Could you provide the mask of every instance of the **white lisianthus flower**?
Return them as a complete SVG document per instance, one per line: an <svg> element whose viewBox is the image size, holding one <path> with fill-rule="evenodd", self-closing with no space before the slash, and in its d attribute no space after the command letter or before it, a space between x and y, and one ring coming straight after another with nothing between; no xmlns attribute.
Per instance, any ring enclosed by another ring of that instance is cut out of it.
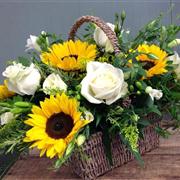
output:
<svg viewBox="0 0 180 180"><path fill-rule="evenodd" d="M94 119L94 118L93 114L89 111L85 111L84 113L85 115L84 119L90 121L91 123Z"/></svg>
<svg viewBox="0 0 180 180"><path fill-rule="evenodd" d="M30 34L30 38L27 39L27 43L25 47L27 48L26 51L33 49L37 50L39 53L41 50L41 49L37 42L38 38L37 36L31 35Z"/></svg>
<svg viewBox="0 0 180 180"><path fill-rule="evenodd" d="M6 113L1 114L0 119L0 124L3 125L7 124L9 122L14 119L14 117L13 113L9 112L4 112Z"/></svg>
<svg viewBox="0 0 180 180"><path fill-rule="evenodd" d="M101 29L102 28L96 27L95 31L94 32L94 39L97 44L98 45L102 47L105 47L105 51L108 52L113 52L114 50L112 45L110 41L106 35ZM111 29L113 32L115 28L115 25L110 23L107 23L107 24Z"/></svg>
<svg viewBox="0 0 180 180"><path fill-rule="evenodd" d="M77 137L76 142L78 146L82 146L84 143L86 139L85 135L81 134Z"/></svg>
<svg viewBox="0 0 180 180"><path fill-rule="evenodd" d="M3 76L7 78L7 86L9 90L16 93L20 95L34 95L35 92L40 84L41 75L40 74L38 70L38 69L35 68L34 64L31 64L30 67L23 66L21 63L18 63L14 62L14 64L7 67L3 73L2 72Z"/></svg>
<svg viewBox="0 0 180 180"><path fill-rule="evenodd" d="M173 63L173 64L175 68L174 72L176 73L177 77L177 79L180 79L180 58L177 52L174 52L174 55L168 57L169 60L174 62Z"/></svg>
<svg viewBox="0 0 180 180"><path fill-rule="evenodd" d="M81 84L82 86L81 90L81 94L90 102L96 104L105 103L109 105L113 103L120 98L126 95L128 91L127 84L124 80L124 75L122 70L118 68L116 68L110 64L106 63L94 62L89 62L87 65L87 73L86 77L82 80Z"/></svg>
<svg viewBox="0 0 180 180"><path fill-rule="evenodd" d="M43 84L43 90L46 94L50 94L51 90L55 89L56 91L56 89L66 91L67 89L67 85L65 83L58 74L53 73L49 75L45 80Z"/></svg>
<svg viewBox="0 0 180 180"><path fill-rule="evenodd" d="M145 92L150 95L151 98L154 102L154 98L157 100L161 99L163 95L162 90L153 89L151 86L147 86L149 87L146 87Z"/></svg>
<svg viewBox="0 0 180 180"><path fill-rule="evenodd" d="M180 39L176 39L172 41L168 44L168 47L173 48L171 47L176 47L176 46L180 45Z"/></svg>

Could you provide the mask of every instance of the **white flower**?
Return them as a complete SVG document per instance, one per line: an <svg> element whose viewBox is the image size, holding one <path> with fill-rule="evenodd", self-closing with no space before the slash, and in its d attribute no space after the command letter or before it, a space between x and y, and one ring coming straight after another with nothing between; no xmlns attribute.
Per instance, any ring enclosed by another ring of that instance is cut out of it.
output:
<svg viewBox="0 0 180 180"><path fill-rule="evenodd" d="M147 87L146 88L145 92L150 95L151 98L154 102L154 98L157 100L161 99L163 95L162 90L153 89L153 88L149 86Z"/></svg>
<svg viewBox="0 0 180 180"><path fill-rule="evenodd" d="M6 124L12 120L13 120L14 116L13 113L9 112L7 112L3 113L0 117L0 124L2 125Z"/></svg>
<svg viewBox="0 0 180 180"><path fill-rule="evenodd" d="M26 51L31 50L29 49L34 49L40 52L41 50L41 49L37 42L38 38L37 36L31 35L30 34L30 38L27 39L27 43L25 47L27 48Z"/></svg>
<svg viewBox="0 0 180 180"><path fill-rule="evenodd" d="M176 47L176 46L180 45L180 39L176 39L172 41L168 44L168 47L173 48L171 47Z"/></svg>
<svg viewBox="0 0 180 180"><path fill-rule="evenodd" d="M173 63L175 70L174 70L177 76L177 79L180 79L180 58L177 52L174 52L174 55L168 57L169 60L173 61Z"/></svg>
<svg viewBox="0 0 180 180"><path fill-rule="evenodd" d="M40 81L41 77L39 71L35 68L34 64L31 64L30 67L23 66L22 64L13 62L15 63L14 64L7 67L5 71L3 72L3 76L7 78L7 86L9 90L18 94L23 95L34 95L35 92L40 84Z"/></svg>
<svg viewBox="0 0 180 180"><path fill-rule="evenodd" d="M43 84L43 90L46 94L50 94L51 90L56 89L65 91L67 90L67 86L58 74L53 73L49 75L45 80Z"/></svg>
<svg viewBox="0 0 180 180"><path fill-rule="evenodd" d="M87 65L87 73L86 77L82 80L81 84L82 86L81 90L81 94L90 102L96 104L105 103L108 105L112 104L114 102L120 98L127 94L128 91L126 82L124 82L124 75L122 70L114 67L110 64L97 62L89 62Z"/></svg>
<svg viewBox="0 0 180 180"><path fill-rule="evenodd" d="M105 47L105 51L108 52L113 52L114 50L112 45L110 41L106 35L101 29L102 28L96 27L95 31L94 32L94 39L97 44L98 45L102 47ZM110 23L107 23L107 24L111 29L113 32L115 28L115 25Z"/></svg>
<svg viewBox="0 0 180 180"><path fill-rule="evenodd" d="M77 137L76 142L78 146L79 146L83 145L86 139L85 135L81 134Z"/></svg>
<svg viewBox="0 0 180 180"><path fill-rule="evenodd" d="M85 115L84 119L90 121L91 123L94 119L94 118L93 114L89 111L85 111L84 113Z"/></svg>

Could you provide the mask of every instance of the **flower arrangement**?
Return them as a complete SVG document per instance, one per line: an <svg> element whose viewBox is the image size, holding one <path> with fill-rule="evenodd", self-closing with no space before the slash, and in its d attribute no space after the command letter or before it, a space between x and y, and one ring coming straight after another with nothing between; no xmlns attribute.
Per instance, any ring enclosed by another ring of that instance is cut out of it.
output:
<svg viewBox="0 0 180 180"><path fill-rule="evenodd" d="M70 40L64 41L58 35L47 33L43 31L38 37L31 35L27 41L26 50L28 53L26 57L20 57L15 60L8 62L8 65L2 74L4 78L4 84L0 86L0 147L6 153L17 151L21 152L29 148L36 148L40 150L40 157L45 156L56 159L54 167L58 168L70 158L73 153L82 152L83 145L94 133L101 132L105 138L104 147L107 158L111 163L111 139L114 135L119 134L124 143L137 159L141 161L138 140L143 137L143 129L155 123L145 117L150 113L154 113L161 117L163 113L170 113L176 121L172 125L177 128L180 124L180 106L179 102L180 98L180 58L177 52L174 52L173 47L177 46L180 42L176 37L180 30L180 26L173 25L173 24L165 26L161 25L161 16L150 22L139 31L136 37L132 37L129 30L124 29L124 24L126 16L124 10L120 15L116 15L114 24L108 23L106 24L98 18L90 16L85 16L84 19L94 19L86 28L86 33L77 40L73 40L72 34L78 29L70 31ZM156 132L163 136L167 136L168 132L158 125L153 128ZM103 27L98 27L98 22L103 23Z"/></svg>

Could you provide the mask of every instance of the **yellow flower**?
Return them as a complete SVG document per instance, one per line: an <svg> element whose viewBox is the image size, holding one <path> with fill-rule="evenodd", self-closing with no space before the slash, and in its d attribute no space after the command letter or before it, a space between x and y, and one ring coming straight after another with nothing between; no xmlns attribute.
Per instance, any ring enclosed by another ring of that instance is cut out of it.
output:
<svg viewBox="0 0 180 180"><path fill-rule="evenodd" d="M78 40L74 42L71 40L66 42L65 41L62 45L61 43L52 45L50 49L49 47L49 52L45 52L41 54L41 59L44 63L52 66L57 67L66 71L77 70L83 69L85 67L86 63L95 59L96 55L96 45L90 45L86 42L81 42L83 41Z"/></svg>
<svg viewBox="0 0 180 180"><path fill-rule="evenodd" d="M153 77L155 75L159 75L167 72L166 68L167 66L167 58L168 54L164 51L159 48L158 46L154 45L149 45L145 44L143 45L139 45L137 49L141 54L136 57L137 60L142 62L144 65L143 67L146 69L147 75L148 78ZM149 56L147 55L148 53L149 55Z"/></svg>
<svg viewBox="0 0 180 180"><path fill-rule="evenodd" d="M4 84L5 85L0 85L0 100L2 100L6 98L12 97L15 93L8 90L7 85L5 84L7 84L5 79Z"/></svg>
<svg viewBox="0 0 180 180"><path fill-rule="evenodd" d="M49 99L47 98L42 102L40 102L40 107L34 105L32 109L32 114L29 114L29 119L24 122L33 127L26 132L26 137L24 138L24 142L33 142L30 148L36 147L41 151L40 156L44 156L45 152L47 157L52 158L57 155L59 158L62 157L68 145L72 140L77 132L84 126L90 122L89 120L82 119L80 110L78 112L79 103L76 99L70 98L63 93L62 95L58 95L55 97L51 95Z"/></svg>

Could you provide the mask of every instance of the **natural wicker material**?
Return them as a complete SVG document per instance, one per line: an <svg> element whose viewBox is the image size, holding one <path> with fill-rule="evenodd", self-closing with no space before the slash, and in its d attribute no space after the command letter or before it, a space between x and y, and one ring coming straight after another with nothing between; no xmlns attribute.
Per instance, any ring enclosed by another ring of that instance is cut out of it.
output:
<svg viewBox="0 0 180 180"><path fill-rule="evenodd" d="M74 40L75 35L78 29L82 24L86 22L90 22L94 23L103 30L106 35L111 42L112 46L113 46L115 54L119 54L120 50L119 51L118 40L116 36L116 35L111 29L103 20L98 17L91 16L87 15L88 16L83 16L78 19L72 27L69 33L69 38L67 39L71 39Z"/></svg>
<svg viewBox="0 0 180 180"><path fill-rule="evenodd" d="M74 153L72 157L71 158L71 164L70 164L73 170L77 175L86 180L87 179L94 179L99 176L114 168L122 165L134 159L134 157L130 151L125 147L120 139L120 137L118 136L112 139L112 152L113 166L110 166L105 154L104 149L104 147L102 141L102 134L103 133L99 132L90 137L90 138L83 146L83 150L85 154L90 158L86 159L82 159L82 156L78 153ZM139 140L139 151L141 155L154 149L158 147L159 145L159 138L158 134L154 131L154 126L150 126L144 129L144 138Z"/></svg>

